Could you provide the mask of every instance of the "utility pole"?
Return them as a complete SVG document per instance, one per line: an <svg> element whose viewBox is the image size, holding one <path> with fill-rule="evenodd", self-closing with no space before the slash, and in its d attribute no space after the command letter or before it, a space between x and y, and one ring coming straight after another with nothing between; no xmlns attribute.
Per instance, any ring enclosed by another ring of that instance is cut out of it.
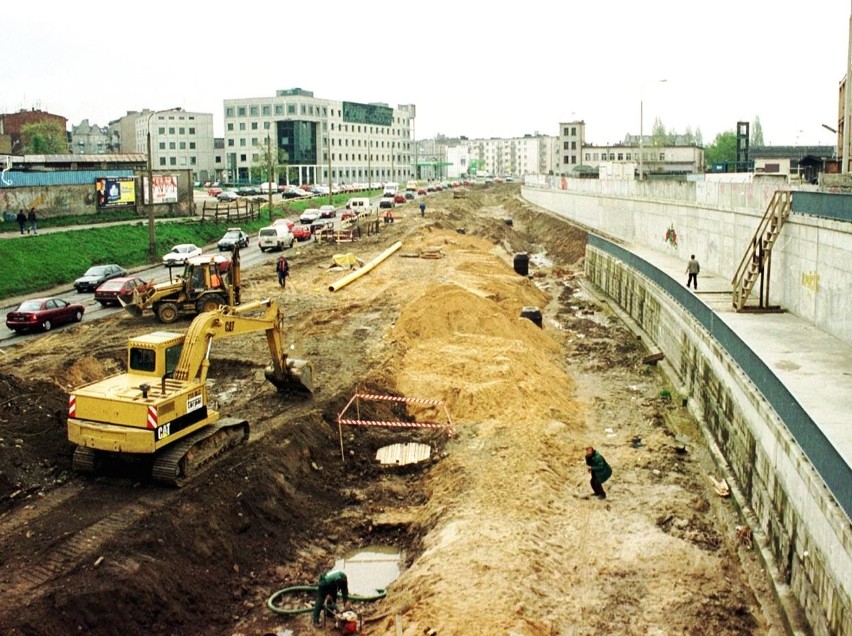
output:
<svg viewBox="0 0 852 636"><path fill-rule="evenodd" d="M331 146L331 128L329 125L327 133L327 138L328 174L328 187L329 205L333 205L332 177L332 172L331 167L332 163Z"/></svg>
<svg viewBox="0 0 852 636"><path fill-rule="evenodd" d="M846 75L844 93L844 107L842 149L842 173L846 174L850 174L850 131L850 117L852 109L852 89L850 86L850 80L852 80L852 13L851 11L849 23L849 37L846 65L847 70Z"/></svg>
<svg viewBox="0 0 852 636"><path fill-rule="evenodd" d="M271 138L268 132L267 137L268 169L268 183L269 181L268 196L269 219L271 223L273 219L273 200L272 187L274 182L273 175L273 160L271 152Z"/></svg>

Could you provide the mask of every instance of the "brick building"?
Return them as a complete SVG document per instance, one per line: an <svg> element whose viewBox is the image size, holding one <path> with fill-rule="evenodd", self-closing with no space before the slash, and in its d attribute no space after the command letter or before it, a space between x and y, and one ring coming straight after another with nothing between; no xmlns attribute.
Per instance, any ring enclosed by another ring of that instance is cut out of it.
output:
<svg viewBox="0 0 852 636"><path fill-rule="evenodd" d="M27 144L28 140L24 138L22 131L23 127L30 124L48 121L56 121L63 131L67 131L67 118L35 109L31 110L22 110L16 113L10 113L0 114L0 138L3 138L0 145L6 149L8 154L23 154L23 149Z"/></svg>

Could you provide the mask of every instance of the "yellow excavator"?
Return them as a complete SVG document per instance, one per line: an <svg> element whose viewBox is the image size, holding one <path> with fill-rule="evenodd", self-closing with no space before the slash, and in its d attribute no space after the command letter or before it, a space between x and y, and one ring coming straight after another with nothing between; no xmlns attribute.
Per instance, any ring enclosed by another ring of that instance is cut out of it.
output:
<svg viewBox="0 0 852 636"><path fill-rule="evenodd" d="M210 407L206 383L213 340L253 333L265 332L273 363L265 371L266 378L282 393L303 395L313 392L313 370L307 361L287 358L283 341L283 314L275 301L267 299L235 307L220 306L195 317L185 334L160 331L128 339L127 371L74 389L69 396L68 439L77 446L73 458L73 468L80 472L97 472L100 460L115 456L153 460L152 476L157 481L177 486L193 476L212 457L249 439L249 423L241 418L223 417Z"/></svg>

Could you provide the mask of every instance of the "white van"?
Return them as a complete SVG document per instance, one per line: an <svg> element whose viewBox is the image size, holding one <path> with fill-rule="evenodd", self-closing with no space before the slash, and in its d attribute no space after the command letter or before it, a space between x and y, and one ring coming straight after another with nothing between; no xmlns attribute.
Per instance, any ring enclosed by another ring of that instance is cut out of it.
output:
<svg viewBox="0 0 852 636"><path fill-rule="evenodd" d="M265 182L260 184L259 189L262 194L267 194L271 191L273 193L278 193L279 189L277 184L269 182Z"/></svg>
<svg viewBox="0 0 852 636"><path fill-rule="evenodd" d="M351 197L346 205L346 212L344 212L342 216L346 218L358 218L362 216L367 215L372 211L372 205L370 199L367 197L357 197L353 198Z"/></svg>
<svg viewBox="0 0 852 636"><path fill-rule="evenodd" d="M399 188L399 184L394 182L388 182L383 185L383 197L389 197L393 198L397 193Z"/></svg>
<svg viewBox="0 0 852 636"><path fill-rule="evenodd" d="M271 250L282 250L286 247L292 247L295 239L286 224L280 224L263 228L259 231L258 238L258 246L263 253L268 249Z"/></svg>

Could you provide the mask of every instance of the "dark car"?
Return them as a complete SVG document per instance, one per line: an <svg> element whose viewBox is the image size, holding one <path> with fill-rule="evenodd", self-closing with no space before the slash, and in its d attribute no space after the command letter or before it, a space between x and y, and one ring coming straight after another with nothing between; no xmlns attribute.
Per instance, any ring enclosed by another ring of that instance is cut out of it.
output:
<svg viewBox="0 0 852 636"><path fill-rule="evenodd" d="M113 305L120 305L119 296L128 299L132 298L134 290L144 291L148 287L148 283L142 279L137 277L120 277L106 281L95 290L94 297L102 306Z"/></svg>
<svg viewBox="0 0 852 636"><path fill-rule="evenodd" d="M7 314L6 321L7 327L16 332L38 329L49 331L53 326L71 322L81 322L85 310L83 305L78 303L72 303L60 298L52 297L28 300L20 304L17 309Z"/></svg>
<svg viewBox="0 0 852 636"><path fill-rule="evenodd" d="M405 191L404 196L405 200L414 200L416 197L415 193L411 191Z"/></svg>
<svg viewBox="0 0 852 636"><path fill-rule="evenodd" d="M93 291L103 283L108 280L119 277L126 276L128 272L123 268L116 264L108 264L106 265L99 265L90 267L82 276L74 281L73 286L78 293Z"/></svg>
<svg viewBox="0 0 852 636"><path fill-rule="evenodd" d="M241 249L247 247L249 242L249 238L247 234L239 228L229 228L223 237L219 240L217 244L220 251L232 251L235 245L238 245Z"/></svg>

